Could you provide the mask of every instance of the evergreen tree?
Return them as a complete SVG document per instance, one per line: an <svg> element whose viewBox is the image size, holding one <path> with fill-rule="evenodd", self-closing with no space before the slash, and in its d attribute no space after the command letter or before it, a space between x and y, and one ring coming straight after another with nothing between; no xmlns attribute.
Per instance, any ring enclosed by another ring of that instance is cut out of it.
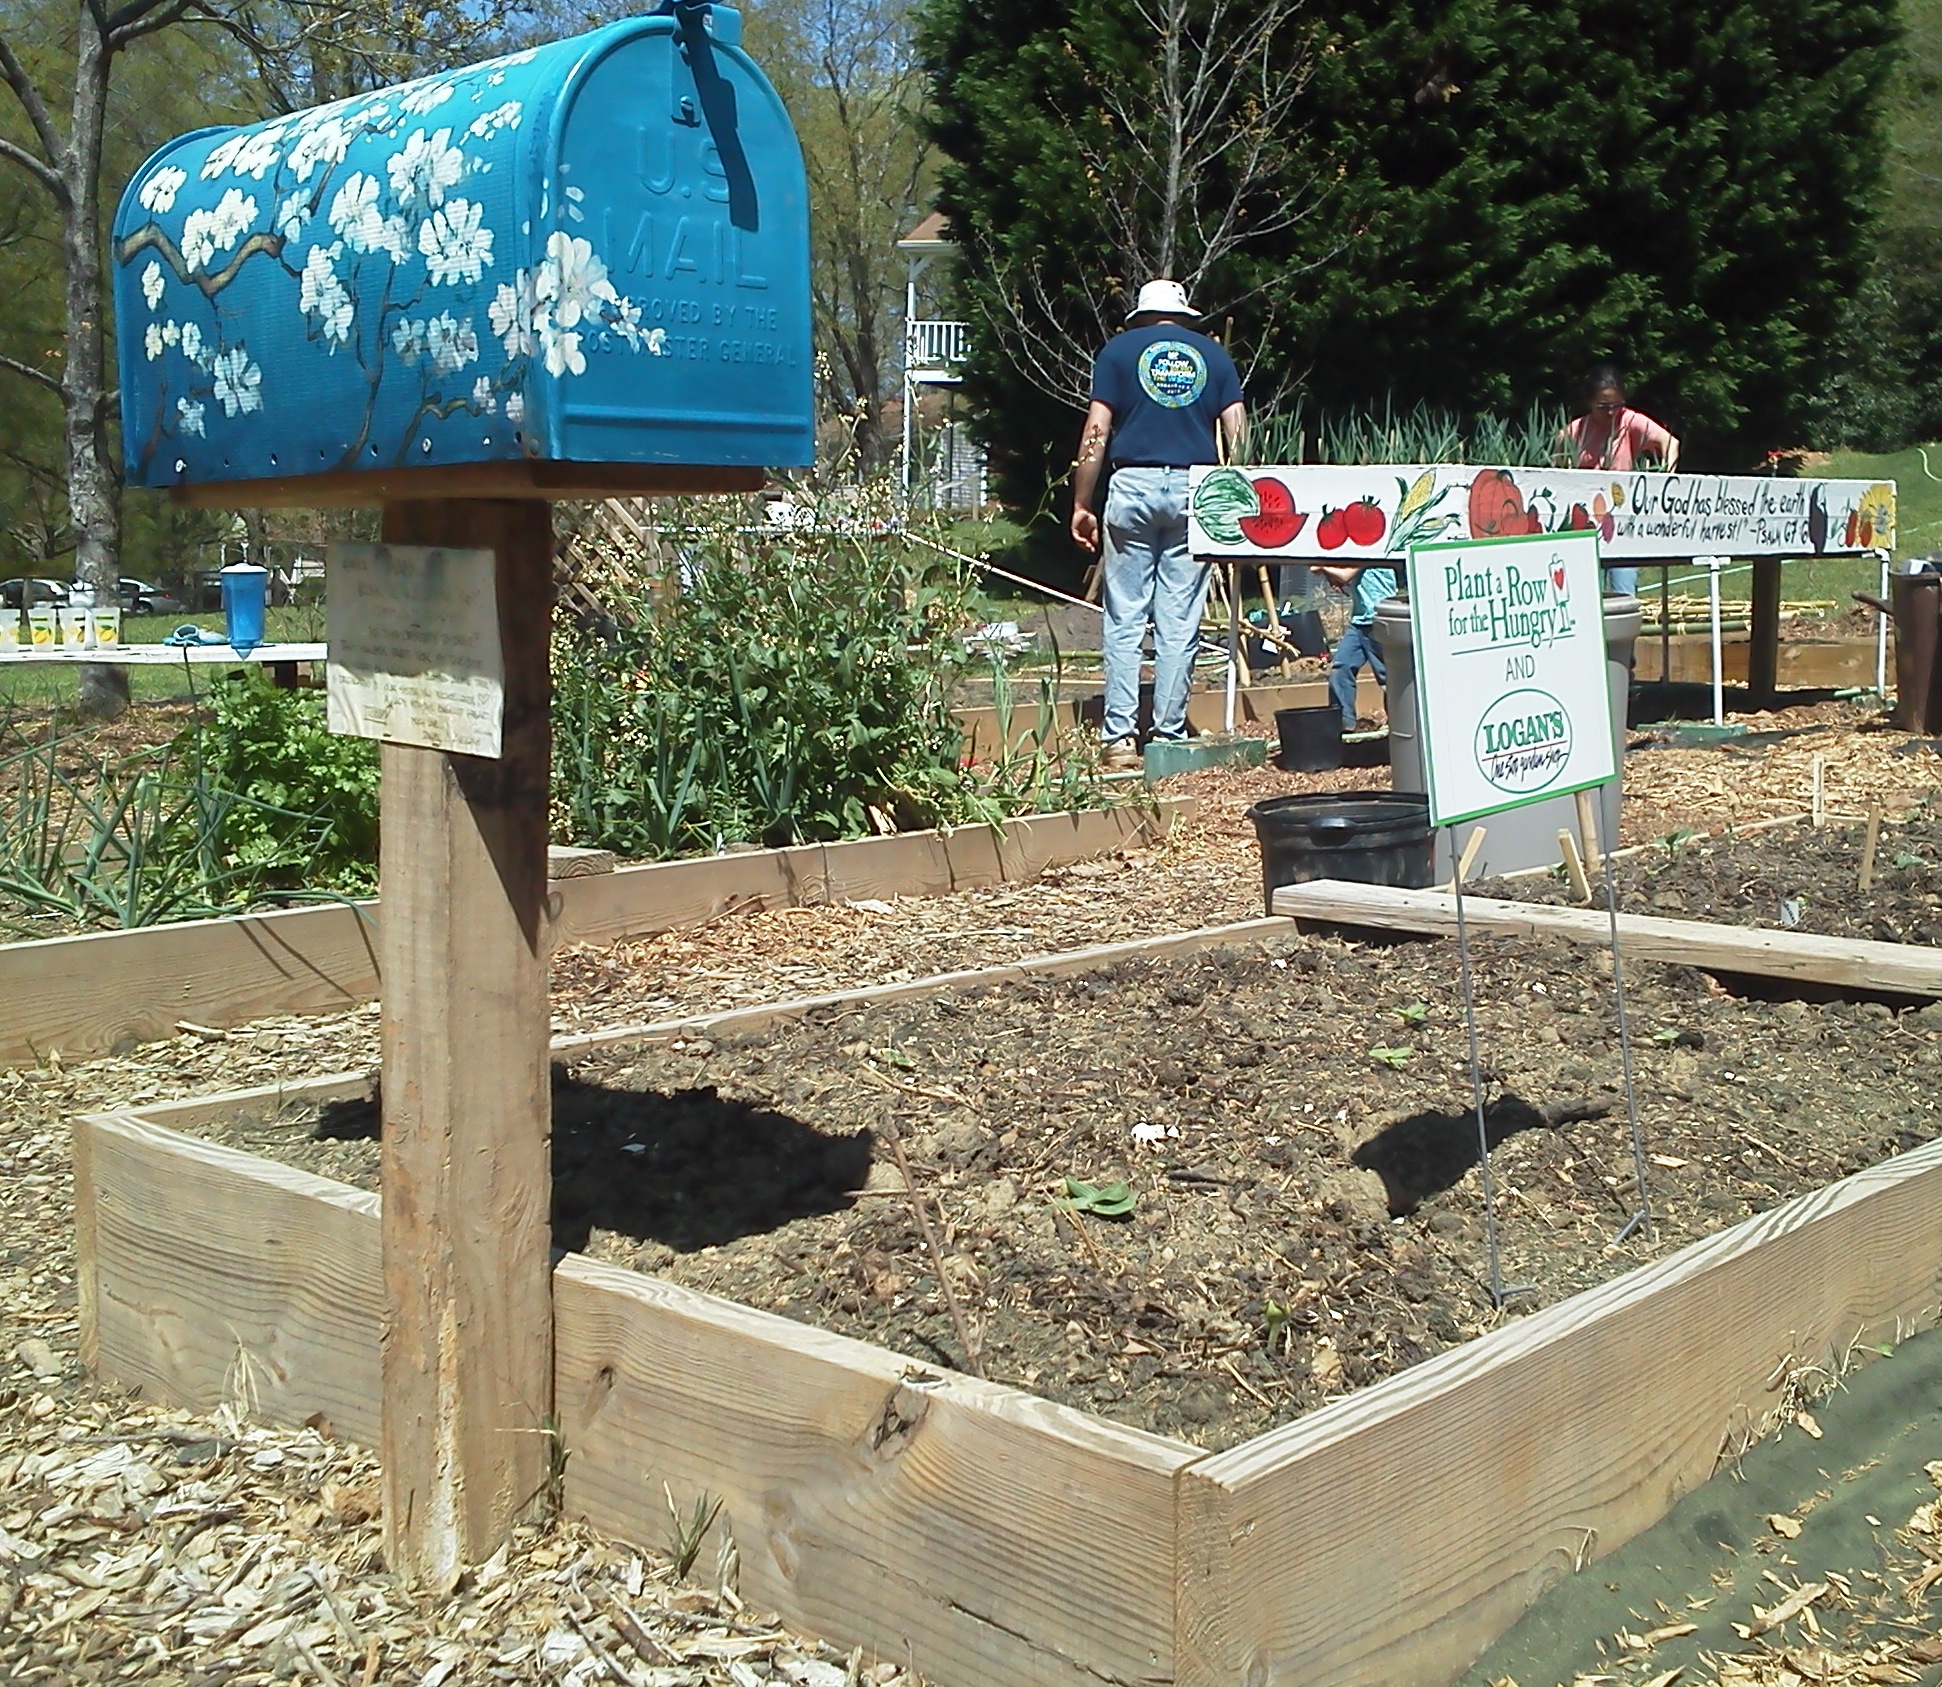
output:
<svg viewBox="0 0 1942 1687"><path fill-rule="evenodd" d="M1286 74L1306 82L1272 180L1247 185L1249 218L1278 203L1314 207L1227 251L1196 283L1218 325L1232 309L1234 346L1255 403L1298 390L1313 409L1423 399L1468 412L1568 400L1591 362L1612 357L1632 370L1640 398L1687 439L1692 466L1747 467L1768 447L1799 443L1838 360L1841 323L1867 275L1884 144L1879 91L1895 50L1894 0L1318 0L1279 40ZM944 166L941 199L966 250L964 300L982 332L969 383L985 407L1006 495L1024 505L1069 456L1077 416L1033 363L1014 278L1033 269L1046 280L1033 329L1041 340L1098 338L1077 296L1116 266L1086 149L1102 137L1078 132L1088 78L1110 76L1150 100L1159 76L1150 0L1030 5L1021 0L930 0L924 40Z"/></svg>

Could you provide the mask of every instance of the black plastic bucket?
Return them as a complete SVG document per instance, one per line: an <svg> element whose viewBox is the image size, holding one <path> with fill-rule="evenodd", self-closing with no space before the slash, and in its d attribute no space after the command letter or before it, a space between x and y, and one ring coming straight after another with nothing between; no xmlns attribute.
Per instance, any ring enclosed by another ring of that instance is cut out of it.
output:
<svg viewBox="0 0 1942 1687"><path fill-rule="evenodd" d="M1425 795L1387 791L1289 795L1265 799L1246 810L1255 827L1262 858L1264 895L1270 913L1275 888L1322 878L1407 888L1428 888L1434 876L1434 838Z"/></svg>
<svg viewBox="0 0 1942 1687"><path fill-rule="evenodd" d="M1340 768L1343 762L1342 723L1339 710L1331 703L1327 706L1277 710L1274 717L1280 741L1282 769L1289 771L1327 771Z"/></svg>

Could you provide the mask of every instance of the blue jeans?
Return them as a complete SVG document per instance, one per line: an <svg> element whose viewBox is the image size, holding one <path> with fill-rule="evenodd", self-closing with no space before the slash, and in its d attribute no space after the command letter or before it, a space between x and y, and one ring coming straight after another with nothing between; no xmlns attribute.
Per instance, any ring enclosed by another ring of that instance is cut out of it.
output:
<svg viewBox="0 0 1942 1687"><path fill-rule="evenodd" d="M1341 712L1345 731L1354 731L1358 718L1356 700L1358 672L1365 663L1372 669L1379 683L1386 685L1385 665L1373 633L1373 623L1349 625L1334 647L1330 668L1329 687L1331 700Z"/></svg>
<svg viewBox="0 0 1942 1687"><path fill-rule="evenodd" d="M1606 568L1603 589L1606 593L1637 596L1639 568L1615 566Z"/></svg>
<svg viewBox="0 0 1942 1687"><path fill-rule="evenodd" d="M1137 730L1143 641L1149 621L1153 629L1155 656L1153 722L1155 738L1182 739L1186 731L1186 698L1211 569L1190 557L1187 541L1187 472L1183 469L1123 468L1113 472L1104 510L1104 636L1105 706L1102 736L1107 742L1133 737Z"/></svg>

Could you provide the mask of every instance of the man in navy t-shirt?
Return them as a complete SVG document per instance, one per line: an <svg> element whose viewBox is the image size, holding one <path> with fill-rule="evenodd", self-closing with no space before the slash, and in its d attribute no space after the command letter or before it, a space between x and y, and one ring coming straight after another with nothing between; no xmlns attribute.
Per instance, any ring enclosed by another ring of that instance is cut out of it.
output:
<svg viewBox="0 0 1942 1687"><path fill-rule="evenodd" d="M1199 319L1178 282L1158 279L1143 286L1126 327L1099 352L1075 472L1071 535L1089 552L1101 548L1101 520L1092 507L1103 466L1112 465L1104 513L1105 711L1102 734L1108 768L1137 765L1136 735L1142 650L1148 623L1153 627L1155 656L1153 735L1163 740L1184 738L1191 665L1210 574L1190 556L1187 544L1187 469L1234 455L1245 433L1245 411L1240 380L1231 359L1219 344L1186 325Z"/></svg>

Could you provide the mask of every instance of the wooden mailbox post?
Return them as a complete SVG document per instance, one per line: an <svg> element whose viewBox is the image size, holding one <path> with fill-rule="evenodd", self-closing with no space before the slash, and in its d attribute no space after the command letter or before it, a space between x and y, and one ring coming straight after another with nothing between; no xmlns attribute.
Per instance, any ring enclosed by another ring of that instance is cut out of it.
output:
<svg viewBox="0 0 1942 1687"><path fill-rule="evenodd" d="M553 551L550 500L618 494L756 491L767 467L811 460L806 190L789 117L746 54L732 9L675 0L661 14L256 127L183 136L138 171L117 215L115 249L128 478L204 507L381 505L386 546L491 552L500 685L497 757L386 739L381 752L382 1223L385 1288L382 1443L387 1540L395 1569L424 1585L448 1587L548 1488L553 1410L546 880Z"/></svg>

